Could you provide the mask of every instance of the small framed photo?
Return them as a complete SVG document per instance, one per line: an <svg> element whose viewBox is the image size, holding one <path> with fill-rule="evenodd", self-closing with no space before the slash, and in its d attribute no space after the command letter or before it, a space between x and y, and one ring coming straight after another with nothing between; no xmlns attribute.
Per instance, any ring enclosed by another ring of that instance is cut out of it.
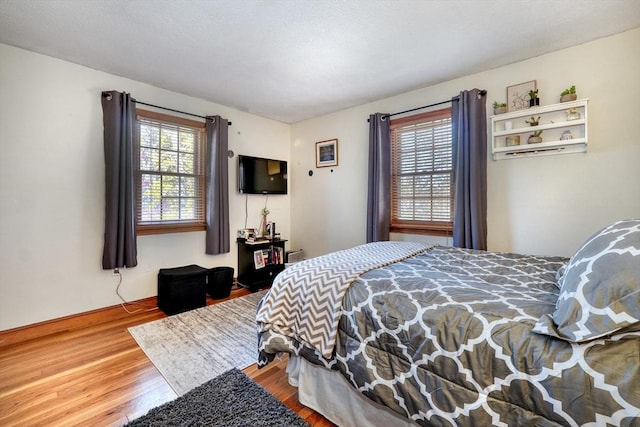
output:
<svg viewBox="0 0 640 427"><path fill-rule="evenodd" d="M514 111L521 110L529 107L529 98L530 100L529 92L536 90L536 80L531 81L509 86L507 88L507 106L509 112Z"/></svg>
<svg viewBox="0 0 640 427"><path fill-rule="evenodd" d="M333 139L317 142L316 143L316 168L325 167L338 166L338 139Z"/></svg>
<svg viewBox="0 0 640 427"><path fill-rule="evenodd" d="M254 252L254 265L255 269L260 269L265 267L264 257L263 254L262 250L257 250L255 251Z"/></svg>

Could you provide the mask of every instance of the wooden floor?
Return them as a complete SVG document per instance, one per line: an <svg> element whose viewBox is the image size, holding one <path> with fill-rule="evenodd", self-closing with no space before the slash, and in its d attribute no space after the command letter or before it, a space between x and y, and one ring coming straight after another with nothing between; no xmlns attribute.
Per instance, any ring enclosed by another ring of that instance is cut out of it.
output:
<svg viewBox="0 0 640 427"><path fill-rule="evenodd" d="M98 426L119 426L146 413L149 409L176 398L175 394L127 331L128 327L167 317L160 310L145 311L155 305L155 297L144 301L145 306L127 305L129 310L142 310L131 315L119 306L15 330L0 332L0 426L62 426L75 425ZM254 364L243 371L263 386L313 426L334 426L330 422L312 410L298 403L296 389L288 384L285 372L286 362L282 361L258 370ZM231 298L248 294L245 289L232 290ZM208 299L209 304L225 301Z"/></svg>

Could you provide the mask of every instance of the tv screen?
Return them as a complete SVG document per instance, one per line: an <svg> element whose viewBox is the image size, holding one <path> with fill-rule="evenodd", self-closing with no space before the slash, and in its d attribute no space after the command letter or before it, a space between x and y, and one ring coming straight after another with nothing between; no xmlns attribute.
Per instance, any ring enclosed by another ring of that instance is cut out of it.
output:
<svg viewBox="0 0 640 427"><path fill-rule="evenodd" d="M239 155L238 174L238 192L248 194L287 194L287 162L285 161L247 156Z"/></svg>

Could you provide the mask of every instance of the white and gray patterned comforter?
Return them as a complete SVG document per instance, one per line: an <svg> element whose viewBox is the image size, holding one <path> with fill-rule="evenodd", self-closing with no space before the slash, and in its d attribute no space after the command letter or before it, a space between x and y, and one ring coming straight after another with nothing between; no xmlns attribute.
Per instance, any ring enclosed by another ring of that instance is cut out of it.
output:
<svg viewBox="0 0 640 427"><path fill-rule="evenodd" d="M294 338L318 350L326 358L331 357L334 349L343 297L352 283L365 272L403 260L428 249L425 245L408 242L374 242L301 262L277 276L273 283L269 296L263 300L257 312L256 319L260 332L272 330L286 336Z"/></svg>
<svg viewBox="0 0 640 427"><path fill-rule="evenodd" d="M522 426L535 425L598 426L603 425L640 426L640 331L629 331L581 344L576 344L533 332L532 328L541 316L553 312L559 291L555 284L556 272L567 260L560 258L504 254L440 247L434 248L399 262L366 272L353 281L343 299L333 353L327 360L321 351L295 336L287 336L267 327L259 335L259 365L266 365L279 352L295 353L317 364L340 371L353 386L369 398L424 426L483 426L487 425Z"/></svg>

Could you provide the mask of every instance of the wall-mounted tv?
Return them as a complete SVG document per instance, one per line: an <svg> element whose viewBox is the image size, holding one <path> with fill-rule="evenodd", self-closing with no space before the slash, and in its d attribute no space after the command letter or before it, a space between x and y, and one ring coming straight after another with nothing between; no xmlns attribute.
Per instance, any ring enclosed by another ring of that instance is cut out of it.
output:
<svg viewBox="0 0 640 427"><path fill-rule="evenodd" d="M238 155L238 192L246 194L287 194L287 162L279 160Z"/></svg>

